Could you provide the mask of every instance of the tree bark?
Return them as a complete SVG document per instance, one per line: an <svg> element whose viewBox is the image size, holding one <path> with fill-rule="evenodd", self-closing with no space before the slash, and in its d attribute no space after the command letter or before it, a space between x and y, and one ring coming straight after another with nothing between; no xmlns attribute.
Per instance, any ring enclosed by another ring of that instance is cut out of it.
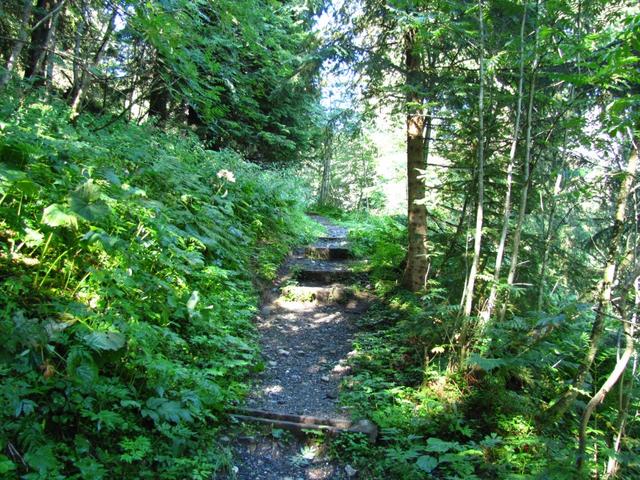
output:
<svg viewBox="0 0 640 480"><path fill-rule="evenodd" d="M108 24L102 37L101 42L95 54L89 67L84 69L83 70L80 76L80 81L78 87L74 89L74 93L71 100L71 116L73 117L77 115L82 97L89 83L89 76L88 69L95 69L99 64L102 59L112 33L115 27L115 22L117 14L117 8L114 8Z"/></svg>
<svg viewBox="0 0 640 480"><path fill-rule="evenodd" d="M556 198L560 193L562 182L562 172L557 174L554 185L553 194L551 200L551 205L548 222L544 238L542 261L540 269L539 278L540 283L539 285L537 299L537 311L542 311L543 306L544 292L546 284L546 270L549 258L554 231L554 224L557 207Z"/></svg>
<svg viewBox="0 0 640 480"><path fill-rule="evenodd" d="M422 111L423 100L417 91L420 87L420 59L417 50L415 29L411 28L404 33L404 47L406 74L406 101L407 163L408 203L408 249L406 266L403 276L403 283L406 288L412 291L419 291L425 288L426 277L428 273L427 222L425 199L425 184L419 177L426 166L424 154L425 148L425 143L430 141L424 138L425 127L431 119L426 119Z"/></svg>
<svg viewBox="0 0 640 480"><path fill-rule="evenodd" d="M513 171L519 138L522 109L522 105L524 82L524 60L525 28L527 15L528 1L526 1L523 7L523 13L520 32L520 42L519 77L515 120L514 122L507 171L506 185L507 189L505 195L503 217L503 224L497 250L494 269L493 282L488 300L485 307L480 315L481 325L486 324L491 316L496 303L498 288L503 261L511 211L511 203L513 179Z"/></svg>
<svg viewBox="0 0 640 480"><path fill-rule="evenodd" d="M587 352L570 387L566 390L554 404L548 408L545 417L551 421L561 417L576 399L578 391L582 386L597 354L599 343L604 330L604 320L611 301L612 287L617 269L619 246L623 231L626 218L626 206L631 187L632 181L638 166L638 139L632 139L633 149L629 159L626 171L617 196L614 222L612 228L612 235L602 280L599 287L594 321L591 330Z"/></svg>
<svg viewBox="0 0 640 480"><path fill-rule="evenodd" d="M29 21L31 17L33 2L32 0L24 0L23 5L20 28L17 41L14 44L6 64L5 70L0 77L0 89L8 83L14 68L19 58L26 41L29 29Z"/></svg>
<svg viewBox="0 0 640 480"><path fill-rule="evenodd" d="M640 304L640 276L634 280L635 292L635 310L631 317L631 321L623 321L623 327L626 340L625 350L618 360L613 370L595 395L589 401L582 415L579 432L579 444L577 458L577 469L582 469L584 462L584 457L586 445L586 431L590 418L597 406L602 403L609 392L618 381L624 372L631 357L634 352L634 338L633 338L637 316L636 312Z"/></svg>
<svg viewBox="0 0 640 480"><path fill-rule="evenodd" d="M474 254L464 294L465 299L463 313L467 317L471 315L474 293L475 283L477 275L481 250L484 207L484 151L485 141L484 118L484 89L485 81L484 58L485 38L483 14L484 16L483 0L478 0L479 14L480 44L479 65L480 69L479 74L479 97L478 101L479 113L478 150L478 177L477 181L478 193L476 212L476 221L474 237Z"/></svg>
<svg viewBox="0 0 640 480"><path fill-rule="evenodd" d="M24 78L33 81L34 86L43 86L45 79L45 67L44 60L51 42L58 16L67 0L63 0L54 3L52 0L38 0L34 16L35 26L32 27L31 40L28 52L28 59L25 68L25 73Z"/></svg>

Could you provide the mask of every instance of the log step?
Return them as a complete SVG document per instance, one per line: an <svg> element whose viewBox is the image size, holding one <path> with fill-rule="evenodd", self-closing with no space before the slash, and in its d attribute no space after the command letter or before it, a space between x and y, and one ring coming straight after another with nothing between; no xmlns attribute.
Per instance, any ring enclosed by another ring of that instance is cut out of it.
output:
<svg viewBox="0 0 640 480"><path fill-rule="evenodd" d="M299 280L322 283L337 283L352 279L356 275L352 270L353 263L348 261L342 260L329 261L325 260L303 259L299 259L292 263L291 267L295 277Z"/></svg>
<svg viewBox="0 0 640 480"><path fill-rule="evenodd" d="M315 259L335 260L346 259L351 257L351 252L348 248L340 247L328 247L310 246L305 249L305 253L307 257Z"/></svg>
<svg viewBox="0 0 640 480"><path fill-rule="evenodd" d="M317 430L335 434L348 432L353 433L364 433L372 444L377 440L378 431L377 426L372 422L368 420L361 420L354 422L349 420L339 419L323 418L304 415L292 415L256 409L242 408L235 408L230 415L238 421L268 424L278 428L286 429L301 433L305 430Z"/></svg>

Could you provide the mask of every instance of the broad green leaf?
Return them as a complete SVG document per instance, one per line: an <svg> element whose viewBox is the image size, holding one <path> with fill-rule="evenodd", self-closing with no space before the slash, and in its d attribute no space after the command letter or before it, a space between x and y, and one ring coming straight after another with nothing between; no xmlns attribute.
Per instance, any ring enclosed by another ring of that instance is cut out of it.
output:
<svg viewBox="0 0 640 480"><path fill-rule="evenodd" d="M28 465L35 470L41 475L45 475L51 471L56 469L58 465L51 445L45 445L28 452L24 457Z"/></svg>
<svg viewBox="0 0 640 480"><path fill-rule="evenodd" d="M460 445L456 442L447 442L437 438L432 438L427 439L427 444L426 451L430 452L441 453L447 452L454 449Z"/></svg>
<svg viewBox="0 0 640 480"><path fill-rule="evenodd" d="M25 245L30 248L36 247L42 244L44 240L44 235L40 232L36 230L29 228L25 228L25 232L26 234L24 238Z"/></svg>
<svg viewBox="0 0 640 480"><path fill-rule="evenodd" d="M106 203L100 199L100 192L98 187L92 180L88 180L70 195L70 207L73 212L85 219L91 222L102 219L110 214L110 209Z"/></svg>
<svg viewBox="0 0 640 480"><path fill-rule="evenodd" d="M86 456L75 462L75 465L80 471L82 478L87 479L91 479L100 480L105 477L107 472L103 465L96 460L89 456Z"/></svg>
<svg viewBox="0 0 640 480"><path fill-rule="evenodd" d="M16 467L15 463L11 461L8 457L2 454L0 454L0 474L5 474L15 470L17 468Z"/></svg>
<svg viewBox="0 0 640 480"><path fill-rule="evenodd" d="M419 457L416 461L416 465L423 471L429 473L437 467L438 463L438 459L428 455L424 455Z"/></svg>
<svg viewBox="0 0 640 480"><path fill-rule="evenodd" d="M505 365L505 361L501 359L488 358L484 358L476 354L472 354L468 360L468 365L475 365L484 371L489 372L494 369L501 366Z"/></svg>
<svg viewBox="0 0 640 480"><path fill-rule="evenodd" d="M44 209L41 222L47 225L54 227L63 226L77 228L78 226L77 217L64 209L59 204L52 204Z"/></svg>
<svg viewBox="0 0 640 480"><path fill-rule="evenodd" d="M116 332L93 332L83 337L84 342L90 347L98 351L109 350L120 350L125 344L125 337L123 334Z"/></svg>
<svg viewBox="0 0 640 480"><path fill-rule="evenodd" d="M96 381L98 377L98 369L90 353L82 348L74 347L69 353L67 357L67 373L72 379L84 384L89 385Z"/></svg>

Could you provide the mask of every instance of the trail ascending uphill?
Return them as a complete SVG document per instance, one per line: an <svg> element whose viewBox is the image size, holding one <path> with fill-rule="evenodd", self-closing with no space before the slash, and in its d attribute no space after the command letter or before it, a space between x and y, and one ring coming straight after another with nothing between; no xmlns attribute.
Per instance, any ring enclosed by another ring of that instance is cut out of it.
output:
<svg viewBox="0 0 640 480"><path fill-rule="evenodd" d="M354 278L345 229L334 225L323 217L313 217L326 228L326 235L311 246L296 252L287 263L285 272L264 303L258 321L265 366L247 402L247 407L272 412L348 420L348 412L336 405L340 380L349 371L346 363L352 348L352 342L355 331L354 318L367 307L366 295L355 293L349 284ZM338 479L347 478L354 473L349 467L338 466L328 460L321 447L308 438L291 436L276 429L275 433L247 435L238 438L235 447L237 478L273 480L324 479Z"/></svg>

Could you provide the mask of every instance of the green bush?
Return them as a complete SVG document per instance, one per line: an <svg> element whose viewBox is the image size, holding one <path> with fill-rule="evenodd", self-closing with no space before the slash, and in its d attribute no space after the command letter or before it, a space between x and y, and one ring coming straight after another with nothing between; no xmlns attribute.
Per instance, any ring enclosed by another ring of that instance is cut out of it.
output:
<svg viewBox="0 0 640 480"><path fill-rule="evenodd" d="M303 211L304 188L288 172L266 171L245 161L232 151L208 152L193 137L176 132L166 134L149 127L122 125L91 131L95 119L83 117L73 126L63 105L37 103L12 104L5 97L0 108L0 336L0 404L0 473L11 478L123 478L208 478L227 461L215 440L220 418L226 405L244 395L246 377L256 365L256 344L252 320L257 304L255 273L269 279L288 248L309 230Z"/></svg>

